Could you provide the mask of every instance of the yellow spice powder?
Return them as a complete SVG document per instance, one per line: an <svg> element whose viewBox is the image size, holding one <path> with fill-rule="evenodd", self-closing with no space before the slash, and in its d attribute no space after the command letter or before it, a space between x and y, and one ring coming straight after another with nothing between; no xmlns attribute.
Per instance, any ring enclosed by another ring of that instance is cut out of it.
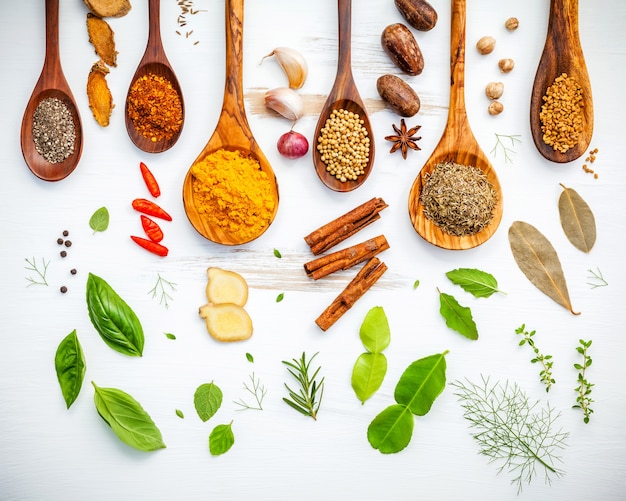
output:
<svg viewBox="0 0 626 501"><path fill-rule="evenodd" d="M205 215L211 225L219 226L226 232L236 234L243 239L251 239L259 235L270 223L275 207L272 182L262 170L257 160L243 155L241 151L231 151L219 149L192 166L194 202L198 212Z"/></svg>

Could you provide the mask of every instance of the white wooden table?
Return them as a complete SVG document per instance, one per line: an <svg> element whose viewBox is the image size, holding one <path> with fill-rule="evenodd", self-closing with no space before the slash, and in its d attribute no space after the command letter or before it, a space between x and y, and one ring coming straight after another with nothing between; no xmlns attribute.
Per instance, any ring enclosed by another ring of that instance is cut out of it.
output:
<svg viewBox="0 0 626 501"><path fill-rule="evenodd" d="M81 1L62 2L60 13L61 60L82 115L85 143L81 162L70 178L49 184L30 174L20 153L19 132L23 111L40 71L44 53L44 1L27 0L0 5L1 164L4 177L0 187L2 333L0 337L0 500L210 499L307 500L504 499L615 500L624 498L626 457L624 380L626 339L622 313L626 287L624 252L626 186L623 89L626 6L621 0L580 1L580 33L594 92L597 179L582 170L584 158L562 166L547 162L534 150L528 122L531 87L547 29L548 0L519 3L482 0L468 1L466 95L470 124L485 153L494 149L497 134L521 136L509 163L500 149L490 155L503 187L505 202L502 224L492 239L478 248L453 253L424 242L412 228L406 207L410 185L442 134L448 104L450 2L433 0L440 21L430 33L414 32L427 61L422 76L404 77L420 94L423 109L407 125L421 124L421 152L410 151L405 162L384 138L400 119L382 105L375 89L380 74L399 73L384 53L378 40L385 25L404 21L391 0L355 0L353 7L352 58L356 82L371 114L377 151L374 172L362 187L348 194L325 189L314 172L310 154L294 162L279 157L275 140L291 125L263 108L262 93L287 82L276 62L260 59L278 45L297 48L306 56L311 74L302 90L308 113L295 127L311 140L319 109L332 85L336 69L337 13L335 1L302 2L246 0L244 32L244 80L246 108L252 131L275 169L280 187L280 209L272 226L260 239L238 248L218 246L200 237L185 218L181 194L183 176L212 133L221 106L224 77L224 2L195 1L201 10L177 36L179 8L174 0L162 1L162 33L166 51L181 81L187 110L183 136L172 150L153 156L137 151L126 134L122 112L126 91L147 40L147 2L135 1L128 16L110 20L119 50L118 65L107 77L116 106L109 128L98 127L90 113L85 92L86 76L96 57L87 39L84 7ZM480 455L451 387L446 388L428 415L415 419L414 437L404 452L382 456L367 442L366 427L391 402L398 377L412 361L447 349L448 381L485 377L518 383L530 396L561 411L560 425L571 434L562 456L565 476L546 486L540 474L518 497L509 477ZM392 247L380 256L390 270L330 331L323 333L313 321L355 274L352 270L312 283L301 266L312 257L302 237L315 228L376 195L389 203L380 220L347 243L384 233ZM241 344L219 344L209 337L196 311L204 302L205 270L210 265L239 271L250 283L248 310L255 324L253 339ZM535 289L515 265L508 243L507 229L516 219L532 223L550 239L560 255L574 307L583 313L575 317ZM85 302L85 282L89 271L106 279L137 313L147 334L143 358L131 360L108 349L90 323ZM162 431L168 449L142 454L121 443L96 413L91 383L123 389L140 401ZM363 349L357 331L368 309L382 305L390 322L389 371L381 389L362 406L349 386L352 366ZM134 198L147 195L137 166L144 160L158 177L163 192L159 202L175 219L163 226L170 255L163 260L141 250L128 237L141 232L138 214L129 205ZM327 382L318 421L300 416L281 401L290 378L282 363L303 353L316 356ZM597 246L587 255L577 250L565 239L558 217L559 182L577 190L594 210L598 227ZM66 411L52 363L59 340L76 328L87 359L87 372L81 395ZM447 328L438 311L437 286L472 308L481 338L473 343ZM574 409L578 339L593 339L588 377L594 384L594 412L588 425ZM463 266L492 272L506 293L478 300L449 283L444 273ZM555 387L546 395L528 347L519 347L515 329L523 323L537 331L536 345L553 356ZM224 403L215 418L202 424L192 405L195 387L213 380L224 391ZM242 387L253 371L267 388L263 411L238 411L233 401L246 396ZM211 457L206 442L213 425L233 421L236 444L226 455ZM494 79L505 82L504 114L490 118L483 86ZM47 286L28 286L25 258L49 261ZM102 205L110 209L111 223L105 233L93 234L87 220ZM149 293L159 276L176 284L167 306ZM485 33L497 38L496 52L480 57L472 46ZM73 243L65 260L59 257L56 240L66 228ZM496 62L501 56L515 59L514 72L501 76ZM591 288L589 270L602 272L609 286ZM509 34L503 22L512 15L520 19L520 29Z"/></svg>

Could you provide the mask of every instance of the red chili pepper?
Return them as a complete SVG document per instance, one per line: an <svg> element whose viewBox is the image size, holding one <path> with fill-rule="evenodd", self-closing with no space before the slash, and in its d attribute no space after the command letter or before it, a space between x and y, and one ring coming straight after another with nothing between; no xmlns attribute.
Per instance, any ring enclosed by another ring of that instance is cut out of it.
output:
<svg viewBox="0 0 626 501"><path fill-rule="evenodd" d="M137 211L148 215L167 220L168 221L172 221L172 217L164 210L160 206L150 200L139 198L132 201L132 207Z"/></svg>
<svg viewBox="0 0 626 501"><path fill-rule="evenodd" d="M157 181L155 177L144 162L140 162L140 168L143 179L151 195L156 198L160 196L161 192L160 193L160 188Z"/></svg>
<svg viewBox="0 0 626 501"><path fill-rule="evenodd" d="M142 226L147 236L153 241L159 243L163 238L163 233L159 225L154 221L146 216L142 214L141 219Z"/></svg>
<svg viewBox="0 0 626 501"><path fill-rule="evenodd" d="M149 251L159 256L163 257L168 255L168 248L160 244L150 240L143 238L135 236L131 236L131 239L140 246Z"/></svg>

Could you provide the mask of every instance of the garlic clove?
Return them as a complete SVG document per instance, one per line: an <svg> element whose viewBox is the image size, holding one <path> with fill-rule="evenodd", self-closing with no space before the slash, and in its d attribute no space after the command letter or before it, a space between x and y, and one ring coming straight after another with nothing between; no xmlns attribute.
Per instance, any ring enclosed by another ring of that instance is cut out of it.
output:
<svg viewBox="0 0 626 501"><path fill-rule="evenodd" d="M268 57L275 56L279 64L287 76L289 83L289 87L293 89L298 89L303 86L308 74L308 65L301 53L294 49L286 47L277 47L270 53L263 58L263 60Z"/></svg>
<svg viewBox="0 0 626 501"><path fill-rule="evenodd" d="M265 95L265 106L277 112L286 118L296 121L303 116L304 106L303 100L295 90L285 87L268 90Z"/></svg>

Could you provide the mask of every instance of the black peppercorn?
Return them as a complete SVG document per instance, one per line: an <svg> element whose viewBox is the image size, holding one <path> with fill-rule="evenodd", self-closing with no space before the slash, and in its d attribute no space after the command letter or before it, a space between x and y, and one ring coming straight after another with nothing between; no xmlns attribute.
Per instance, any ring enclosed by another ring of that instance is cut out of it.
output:
<svg viewBox="0 0 626 501"><path fill-rule="evenodd" d="M69 231L67 230L65 230L62 232L63 236L67 236L69 235Z"/></svg>
<svg viewBox="0 0 626 501"><path fill-rule="evenodd" d="M69 247L73 244L72 243L70 240L66 240L65 242L65 246L68 247Z"/></svg>
<svg viewBox="0 0 626 501"><path fill-rule="evenodd" d="M77 271L74 267L73 269L70 270L70 272L72 275L76 275Z"/></svg>
<svg viewBox="0 0 626 501"><path fill-rule="evenodd" d="M58 238L57 241L58 244L61 245L65 242L64 241L62 238Z"/></svg>
<svg viewBox="0 0 626 501"><path fill-rule="evenodd" d="M61 286L60 288L60 292L62 293L66 293L68 289L67 288L66 286Z"/></svg>
<svg viewBox="0 0 626 501"><path fill-rule="evenodd" d="M64 258L65 257L67 256L67 252L64 250L60 252L60 256Z"/></svg>

